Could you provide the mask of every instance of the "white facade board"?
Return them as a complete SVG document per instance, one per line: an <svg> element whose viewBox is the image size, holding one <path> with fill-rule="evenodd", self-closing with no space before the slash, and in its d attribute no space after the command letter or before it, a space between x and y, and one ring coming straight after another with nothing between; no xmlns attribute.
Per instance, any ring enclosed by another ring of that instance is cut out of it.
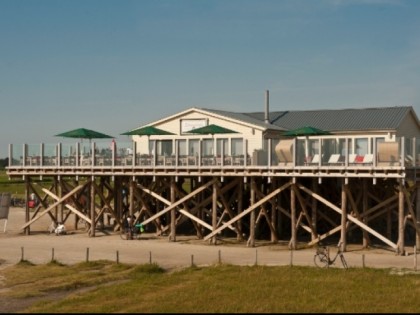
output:
<svg viewBox="0 0 420 315"><path fill-rule="evenodd" d="M187 141L187 143L192 140L209 140L214 142L215 148L218 139L226 139L228 143L227 145L228 151L224 153L229 156L232 151L232 139L246 139L247 144L244 146L248 148L248 153L251 157L253 150L263 149L263 130L258 126L252 126L243 123L221 118L206 112L201 111L191 110L182 115L172 117L172 119L162 121L154 126L175 134L168 136L133 136L133 140L137 142L137 153L144 154L148 154L149 150L148 143L151 142L151 147L154 147L153 141L174 140L173 145L172 153L175 154L176 146L179 141ZM202 135L198 135L187 133L194 127L198 128L210 124L218 125L236 131L237 133L228 134ZM151 154L154 149L150 149Z"/></svg>

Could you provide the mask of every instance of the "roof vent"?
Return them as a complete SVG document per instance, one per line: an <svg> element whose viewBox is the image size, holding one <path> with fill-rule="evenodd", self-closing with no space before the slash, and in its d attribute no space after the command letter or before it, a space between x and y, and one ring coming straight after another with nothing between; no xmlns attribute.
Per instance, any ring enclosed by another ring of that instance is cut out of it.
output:
<svg viewBox="0 0 420 315"><path fill-rule="evenodd" d="M264 121L267 125L268 124L270 123L269 118L269 92L270 91L266 90L265 95L265 117Z"/></svg>

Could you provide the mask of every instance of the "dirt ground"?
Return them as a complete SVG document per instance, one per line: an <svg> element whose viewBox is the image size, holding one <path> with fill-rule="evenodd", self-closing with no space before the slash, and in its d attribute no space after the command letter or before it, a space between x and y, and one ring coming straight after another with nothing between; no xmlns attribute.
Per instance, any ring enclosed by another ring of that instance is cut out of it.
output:
<svg viewBox="0 0 420 315"><path fill-rule="evenodd" d="M202 266L211 265L217 263L226 263L238 265L293 265L314 266L313 258L315 252L314 248L290 251L286 242L279 242L275 244L267 242L257 242L255 247L247 247L245 243L239 243L232 239L222 239L214 246L207 241L199 240L195 237L178 235L175 242L170 241L167 236L158 236L146 233L142 234L139 240L122 240L117 232L110 230L96 231L96 237L89 237L87 233L81 230L72 230L71 223L65 224L69 234L60 236L48 233L48 228L51 223L49 216L45 215L31 225L31 235L24 235L22 228L25 222L23 208L11 208L6 227L6 232L3 232L5 220L0 220L0 268L17 263L23 258L37 264L46 263L54 259L62 263L71 264L89 260L98 260L102 259L127 263L143 263L154 262L166 269L177 269L193 265ZM358 244L349 244L345 256L349 267L363 267L409 269L417 272L417 255L412 247L407 247L405 255L401 256L388 249L374 248L364 249ZM338 258L334 267L343 268ZM335 248L331 248L331 255L335 254Z"/></svg>
<svg viewBox="0 0 420 315"><path fill-rule="evenodd" d="M232 239L218 240L218 244L212 245L207 241L199 240L195 237L178 235L175 242L169 241L168 237L145 233L141 235L140 240L122 240L118 233L109 230L97 231L95 237L89 237L86 231L78 230L72 230L72 226L66 224L68 235L57 236L48 232L51 221L48 215L45 215L31 225L31 235L24 235L22 228L25 222L24 208L11 208L8 221L0 220L0 269L15 264L24 259L36 264L47 263L53 259L66 264L72 264L88 260L106 260L137 264L153 262L170 271L195 265L204 266L220 263L226 263L238 265L292 265L315 266L313 260L315 249L301 249L293 251L288 250L287 242L279 242L275 244L267 242L257 242L255 247L248 247L243 243L239 243ZM361 245L355 245L349 244L345 256L349 267L391 268L391 272L399 274L412 273L420 273L417 269L417 253L414 253L414 248L406 247L406 255L396 255L393 251L377 248L362 249ZM21 311L41 299L56 299L65 298L65 293L60 296L35 297L22 300L2 297L0 293L0 313L12 313ZM334 267L343 268L338 258ZM335 249L331 248L331 253L335 255Z"/></svg>

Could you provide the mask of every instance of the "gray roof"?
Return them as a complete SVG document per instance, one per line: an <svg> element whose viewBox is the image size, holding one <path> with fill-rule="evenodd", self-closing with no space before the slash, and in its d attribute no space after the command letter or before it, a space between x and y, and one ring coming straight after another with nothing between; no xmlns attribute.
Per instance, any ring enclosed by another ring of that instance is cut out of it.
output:
<svg viewBox="0 0 420 315"><path fill-rule="evenodd" d="M337 131L346 130L350 131L365 130L394 130L398 128L410 112L414 112L412 106L397 106L393 107L363 108L350 109L294 111L270 111L269 115L270 125L264 123L265 112L241 113L237 113L219 110L209 109L202 109L204 110L245 122L254 124L266 128L275 129L279 128L289 130L306 126L310 126L329 131ZM416 120L417 118L414 114Z"/></svg>

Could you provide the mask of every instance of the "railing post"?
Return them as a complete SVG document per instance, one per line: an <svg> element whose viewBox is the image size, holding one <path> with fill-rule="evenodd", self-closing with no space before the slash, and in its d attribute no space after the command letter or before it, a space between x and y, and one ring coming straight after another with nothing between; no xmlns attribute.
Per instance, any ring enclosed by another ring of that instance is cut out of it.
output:
<svg viewBox="0 0 420 315"><path fill-rule="evenodd" d="M9 167L13 165L12 160L13 162L13 144L9 144L9 155L8 153L9 158L8 165Z"/></svg>
<svg viewBox="0 0 420 315"><path fill-rule="evenodd" d="M244 162L244 166L246 167L248 163L248 156L247 139L245 138L243 138L243 146Z"/></svg>
<svg viewBox="0 0 420 315"><path fill-rule="evenodd" d="M78 141L76 144L76 165L77 167L80 166L80 144Z"/></svg>
<svg viewBox="0 0 420 315"><path fill-rule="evenodd" d="M116 148L115 142L114 141L111 149L112 156L111 156L112 158L111 163L113 169L115 165L116 154L115 150Z"/></svg>
<svg viewBox="0 0 420 315"><path fill-rule="evenodd" d="M27 145L25 144L23 144L22 150L23 166L26 166L27 150Z"/></svg>
<svg viewBox="0 0 420 315"><path fill-rule="evenodd" d="M57 164L60 168L61 164L61 159L62 161L61 156L62 154L61 153L62 145L60 141L57 145Z"/></svg>
<svg viewBox="0 0 420 315"><path fill-rule="evenodd" d="M400 140L400 159L401 167L405 167L405 138L403 135Z"/></svg>
<svg viewBox="0 0 420 315"><path fill-rule="evenodd" d="M137 149L137 145L136 141L132 141L132 149L133 151L132 156L133 154L132 161L132 165L133 167L136 166L137 162L136 164Z"/></svg>
<svg viewBox="0 0 420 315"><path fill-rule="evenodd" d="M44 143L41 143L40 146L40 164L41 168L43 166L44 154Z"/></svg>
<svg viewBox="0 0 420 315"><path fill-rule="evenodd" d="M179 161L179 152L178 143L175 147L175 166L178 167ZM200 142L201 144L201 141Z"/></svg>
<svg viewBox="0 0 420 315"><path fill-rule="evenodd" d="M349 149L348 140L349 140L346 136L345 141L345 167L348 167L349 163Z"/></svg>
<svg viewBox="0 0 420 315"><path fill-rule="evenodd" d="M201 166L202 164L202 140L200 137L199 141L199 145L198 160L198 165Z"/></svg>

